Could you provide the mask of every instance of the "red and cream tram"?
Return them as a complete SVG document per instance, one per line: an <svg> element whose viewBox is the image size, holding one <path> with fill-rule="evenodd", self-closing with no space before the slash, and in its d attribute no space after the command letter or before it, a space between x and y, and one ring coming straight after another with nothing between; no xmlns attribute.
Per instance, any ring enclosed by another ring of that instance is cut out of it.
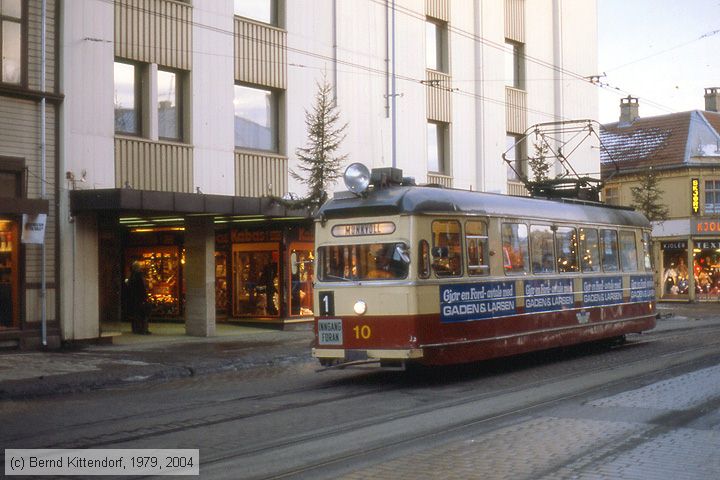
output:
<svg viewBox="0 0 720 480"><path fill-rule="evenodd" d="M655 326L655 294L650 251L650 224L643 215L632 210L576 201L549 200L409 185L395 169L374 170L371 176L362 165L352 164L346 172L346 183L351 191L338 194L319 209L316 221L315 345L312 353L324 366L341 365L357 361L379 361L382 366L404 366L407 362L434 365L468 362L585 342L614 338L651 329Z"/></svg>

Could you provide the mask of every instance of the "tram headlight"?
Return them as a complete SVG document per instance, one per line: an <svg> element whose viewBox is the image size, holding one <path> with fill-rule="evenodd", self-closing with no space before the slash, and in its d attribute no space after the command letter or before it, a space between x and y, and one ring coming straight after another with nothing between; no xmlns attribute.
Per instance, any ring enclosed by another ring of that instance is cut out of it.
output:
<svg viewBox="0 0 720 480"><path fill-rule="evenodd" d="M354 312L358 315L363 315L367 312L367 307L366 302L362 300L358 300L354 305L353 310L354 308Z"/></svg>
<svg viewBox="0 0 720 480"><path fill-rule="evenodd" d="M366 166L361 163L353 163L346 168L343 176L344 182L349 191L358 194L360 194L366 191L370 182L370 172Z"/></svg>

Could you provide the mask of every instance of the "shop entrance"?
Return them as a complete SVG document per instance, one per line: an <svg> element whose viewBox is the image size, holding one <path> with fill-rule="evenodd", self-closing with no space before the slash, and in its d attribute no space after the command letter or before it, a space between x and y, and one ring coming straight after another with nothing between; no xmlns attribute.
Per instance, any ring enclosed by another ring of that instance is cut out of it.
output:
<svg viewBox="0 0 720 480"><path fill-rule="evenodd" d="M280 313L279 282L279 243L245 243L232 245L233 292L232 311L233 317L279 317Z"/></svg>
<svg viewBox="0 0 720 480"><path fill-rule="evenodd" d="M19 300L18 296L19 288L18 255L18 222L5 218L0 218L0 330L5 329L12 329L19 328Z"/></svg>
<svg viewBox="0 0 720 480"><path fill-rule="evenodd" d="M146 278L149 300L152 307L151 316L170 317L179 317L182 313L182 264L184 264L184 253L178 245L158 246L127 248L125 252L124 278L129 278L133 261L139 261Z"/></svg>

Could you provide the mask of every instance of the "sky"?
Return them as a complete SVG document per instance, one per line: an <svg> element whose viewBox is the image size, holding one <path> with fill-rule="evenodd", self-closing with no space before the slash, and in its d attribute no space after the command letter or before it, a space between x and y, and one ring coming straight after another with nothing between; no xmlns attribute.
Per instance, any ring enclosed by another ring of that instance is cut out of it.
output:
<svg viewBox="0 0 720 480"><path fill-rule="evenodd" d="M600 80L606 86L599 90L599 122L605 123L618 121L620 98L630 95L639 99L639 116L646 117L692 110L704 110L704 87L720 87L720 0L598 0L598 74L606 74Z"/></svg>

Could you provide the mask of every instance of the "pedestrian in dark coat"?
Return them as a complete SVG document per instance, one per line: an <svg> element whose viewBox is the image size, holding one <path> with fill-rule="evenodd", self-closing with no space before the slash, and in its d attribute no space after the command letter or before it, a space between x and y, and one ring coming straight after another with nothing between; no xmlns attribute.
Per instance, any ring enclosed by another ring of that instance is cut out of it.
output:
<svg viewBox="0 0 720 480"><path fill-rule="evenodd" d="M137 334L149 334L148 321L149 305L147 295L147 289L140 262L136 261L132 263L130 279L128 280L127 299L128 315L131 319L132 331Z"/></svg>

